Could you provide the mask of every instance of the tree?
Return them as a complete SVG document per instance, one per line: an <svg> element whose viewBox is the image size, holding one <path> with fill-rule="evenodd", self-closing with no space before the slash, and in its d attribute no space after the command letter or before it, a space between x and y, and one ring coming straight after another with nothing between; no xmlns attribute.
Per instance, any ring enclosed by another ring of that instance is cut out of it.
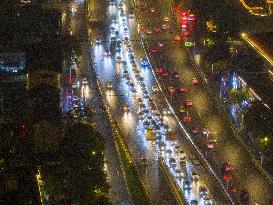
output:
<svg viewBox="0 0 273 205"><path fill-rule="evenodd" d="M94 123L72 122L66 125L61 152L62 157L59 169L62 173L56 172L48 172L47 175L45 183L49 183L48 188L46 187L51 193L59 195L65 192L72 202L83 204L109 204L109 200L107 194L109 186L106 180L106 175L103 170L104 162L104 145L102 137L96 128ZM62 187L58 187L60 183ZM57 191L58 189L62 191Z"/></svg>
<svg viewBox="0 0 273 205"><path fill-rule="evenodd" d="M245 121L245 125L247 130L250 130L259 136L261 135L273 133L273 124L272 126L273 119L273 115L272 111L263 104L263 102L259 101L255 101L253 102L252 102L250 107L248 111L246 112L244 117Z"/></svg>
<svg viewBox="0 0 273 205"><path fill-rule="evenodd" d="M205 60L208 64L212 64L216 63L220 61L224 61L228 59L229 59L230 55L229 54L229 47L226 41L226 39L217 34L213 34L215 35L211 35L206 39L210 39L209 43L210 42L214 42L212 43L207 44L204 46L203 55Z"/></svg>

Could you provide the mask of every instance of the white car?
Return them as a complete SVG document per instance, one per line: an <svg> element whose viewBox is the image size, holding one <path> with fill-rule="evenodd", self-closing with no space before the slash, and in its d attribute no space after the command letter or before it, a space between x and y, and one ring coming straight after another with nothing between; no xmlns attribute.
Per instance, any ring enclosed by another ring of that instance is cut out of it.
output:
<svg viewBox="0 0 273 205"><path fill-rule="evenodd" d="M169 17L167 16L165 16L164 19L165 22L169 22Z"/></svg>
<svg viewBox="0 0 273 205"><path fill-rule="evenodd" d="M165 24L162 24L162 28L163 30L167 30L168 28L169 27Z"/></svg>
<svg viewBox="0 0 273 205"><path fill-rule="evenodd" d="M151 29L147 29L147 33L146 31L147 34L152 34L152 30Z"/></svg>

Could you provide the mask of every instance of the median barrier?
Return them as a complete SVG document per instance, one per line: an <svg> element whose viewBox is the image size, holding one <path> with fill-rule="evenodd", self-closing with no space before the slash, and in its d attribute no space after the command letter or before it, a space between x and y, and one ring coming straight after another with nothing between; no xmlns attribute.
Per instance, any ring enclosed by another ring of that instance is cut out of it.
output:
<svg viewBox="0 0 273 205"><path fill-rule="evenodd" d="M120 160L122 163L122 167L129 192L132 202L136 205L151 205L152 203L150 196L146 187L142 179L141 178L140 174L134 161L127 145L124 140L124 138L120 129L117 122L113 118L109 104L106 101L103 92L101 83L99 79L97 79L97 86L99 91L99 95L102 101L103 106L106 112L109 119L111 128L113 132L113 135L115 140L116 148L117 148Z"/></svg>

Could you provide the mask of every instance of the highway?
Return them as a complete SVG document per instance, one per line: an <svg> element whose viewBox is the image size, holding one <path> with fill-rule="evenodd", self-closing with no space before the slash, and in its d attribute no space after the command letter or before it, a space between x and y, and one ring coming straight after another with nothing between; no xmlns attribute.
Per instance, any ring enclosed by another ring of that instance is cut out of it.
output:
<svg viewBox="0 0 273 205"><path fill-rule="evenodd" d="M193 122L184 124L189 132L194 129L201 130L205 128L209 130L210 134L210 139L216 140L215 147L213 155L207 158L210 164L217 173L220 178L221 174L221 169L224 162L228 161L235 168L233 171L234 178L229 184L234 186L231 191L233 190L234 199L238 202L238 196L243 189L247 190L250 195L250 204L269 204L270 200L273 195L273 185L262 175L260 171L252 161L251 158L240 143L233 135L233 133L213 104L211 98L201 84L194 86L191 83L192 78L198 77L195 70L192 66L188 55L185 49L173 43L174 35L166 31L161 31L157 34L145 34L145 41L148 49L157 47L158 42L162 42L165 46L157 51L159 52L155 55L150 55L152 63L154 68L159 67L165 68L172 71L167 71L169 75L174 72L178 72L180 78L171 80L160 77L159 78L167 93L167 87L171 86L177 88L181 86L188 88L187 94L181 94L177 92L172 96L172 104L177 108L182 105L186 108ZM155 11L154 13L150 12L150 7L147 11L141 11L141 21L144 27L162 27L164 15L171 16L166 7L160 0L157 4L153 4ZM194 141L206 156L208 150L206 145L207 141L199 135L191 136ZM192 99L193 107L187 109L184 102L188 99ZM174 23L170 21L170 27L174 29ZM185 115L178 114L180 118ZM156 22L154 19L158 19Z"/></svg>
<svg viewBox="0 0 273 205"><path fill-rule="evenodd" d="M116 25L109 25L104 31L92 32L92 40L94 44L94 54L96 66L96 73L105 86L105 93L115 118L118 121L123 133L126 137L126 141L130 149L147 186L154 204L176 204L171 193L167 194L162 194L168 186L160 175L160 169L158 169L158 157L162 155L157 144L146 140L146 132L142 122L138 117L139 107L137 103L136 97L132 97L132 93L130 88L124 77L124 68L121 64L115 62L117 55L121 55L122 61L127 61L128 69L128 74L134 85L137 97L142 97L144 104L148 107L147 102L142 95L142 89L138 84L137 80L130 64L128 57L129 52L123 44L120 54L111 53L109 57L107 51L111 46L109 31L112 26L114 30L119 32L120 39L123 33L121 23L122 20L118 17ZM198 190L203 182L211 193L213 199L220 204L229 204L219 185L203 163L199 158L189 141L182 137L179 140L179 146L188 157L188 166L192 169L188 169L185 174L190 180L192 170L195 169L201 177L199 183L193 183L193 188L191 192L186 194L187 199L190 201L194 199L199 200L199 204L203 204L203 201L199 195ZM152 89L157 85L150 69L140 69L140 58L145 57L139 39L135 18L127 19L132 48L135 55L136 63L146 85L148 94L153 100L162 116L163 116L163 110L169 110L160 92L153 92ZM178 137L184 135L174 116L170 114L163 117L173 134ZM116 16L120 15L116 6L108 6L108 19L105 19L105 25L111 20L110 16ZM123 107L127 103L131 110L129 113L124 112ZM171 142L164 137L162 137L167 146L171 147ZM95 44L97 37L102 37L102 42ZM147 166L144 165L141 158L147 159ZM150 109L150 117L155 118ZM175 151L170 149L165 150L172 153ZM102 33L108 34L103 37ZM126 7L125 10L128 14Z"/></svg>

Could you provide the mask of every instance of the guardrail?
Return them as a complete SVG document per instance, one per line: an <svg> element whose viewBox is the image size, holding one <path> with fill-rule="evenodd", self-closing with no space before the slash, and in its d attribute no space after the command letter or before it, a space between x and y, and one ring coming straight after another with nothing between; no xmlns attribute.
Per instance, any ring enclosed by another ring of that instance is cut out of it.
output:
<svg viewBox="0 0 273 205"><path fill-rule="evenodd" d="M231 129L234 136L241 144L249 155L251 159L258 169L262 174L269 182L272 186L273 184L273 180L272 178L267 172L256 159L252 152L251 152L246 144L239 135L236 128L234 126L231 119L226 111L223 111L222 107L220 105L219 101L212 92L210 87L208 84L204 74L202 73L196 64L188 48L186 48L186 50L191 60L192 64L195 69L203 87L204 87L212 100L212 102L214 105L218 110L222 117L221 117ZM177 23L176 15L175 14L172 9L173 8L170 8L171 12L176 23ZM179 26L180 25L176 24L178 32L180 33Z"/></svg>
<svg viewBox="0 0 273 205"><path fill-rule="evenodd" d="M174 181L171 175L169 174L168 169L168 168L165 163L163 158L161 157L160 156L158 162L169 184L172 189L177 201L179 204L180 205L184 205L188 204L186 199L183 196L183 192L180 188L178 184Z"/></svg>
<svg viewBox="0 0 273 205"><path fill-rule="evenodd" d="M146 187L141 177L136 165L134 161L127 145L124 140L124 138L118 125L118 124L113 117L110 106L106 101L103 93L101 83L99 79L97 79L97 85L99 89L99 93L105 109L108 116L115 140L116 146L119 152L119 156L122 163L124 173L125 173L126 178L126 182L128 186L130 195L134 204L138 205L148 205L152 204L152 202L150 196Z"/></svg>
<svg viewBox="0 0 273 205"><path fill-rule="evenodd" d="M225 195L230 204L234 204L234 203L230 196L225 188L225 187L220 179L213 169L210 166L208 162L204 157L201 151L195 144L188 133L185 128L179 120L179 119L176 114L174 109L173 109L166 96L156 75L154 71L154 69L151 69L153 75L159 88L166 103L170 109L175 118L178 123L180 128L183 132L194 148L197 154L203 162L205 166L210 172L212 174L213 178L215 178L218 184L222 189L222 192L226 194ZM140 36L137 37L140 38L141 45L147 59L150 65L151 65L150 60L150 56L147 54L144 39ZM135 7L137 6L135 2Z"/></svg>

